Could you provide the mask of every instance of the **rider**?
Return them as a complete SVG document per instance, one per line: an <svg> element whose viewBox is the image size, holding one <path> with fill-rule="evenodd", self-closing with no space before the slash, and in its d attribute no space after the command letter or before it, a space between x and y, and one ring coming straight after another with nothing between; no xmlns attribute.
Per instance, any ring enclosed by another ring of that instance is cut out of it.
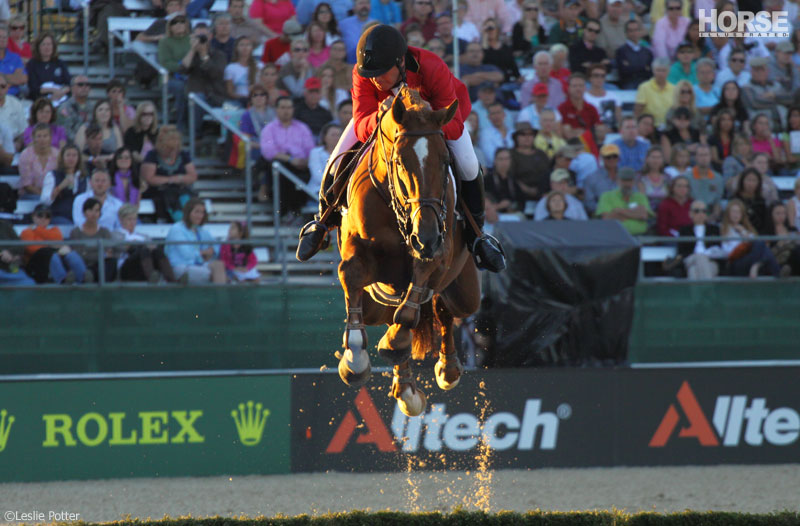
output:
<svg viewBox="0 0 800 526"><path fill-rule="evenodd" d="M444 136L457 161L456 170L461 180L461 194L468 209L478 226L482 227L484 219L484 187L481 167L476 157L468 131L464 128L464 121L471 111L470 99L465 85L453 76L444 61L431 52L415 47L409 47L401 33L390 25L376 25L363 32L357 47L357 65L353 72L353 116L327 163L338 163L340 167L348 163L337 160L339 154L350 149L359 141L366 142L376 126L379 114L389 109L393 99L404 83L416 90L436 110L446 107L457 98L459 102L458 110L452 120L443 127ZM319 221L329 204L326 194L330 186L330 171L327 166L320 194L320 213L315 220L305 225L301 231L297 254L297 260L306 261L322 248L327 233L334 220L328 220L326 225ZM505 269L505 257L497 240L486 234L480 236L468 223L464 230L466 241L479 268L497 272Z"/></svg>

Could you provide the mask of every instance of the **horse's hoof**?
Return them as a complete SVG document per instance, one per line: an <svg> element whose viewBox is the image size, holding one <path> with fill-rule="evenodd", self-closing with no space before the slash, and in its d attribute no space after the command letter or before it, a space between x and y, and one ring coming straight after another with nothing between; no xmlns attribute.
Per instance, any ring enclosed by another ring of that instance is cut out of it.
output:
<svg viewBox="0 0 800 526"><path fill-rule="evenodd" d="M407 387L397 401L398 406L405 416L413 417L418 416L426 410L427 400L425 394L420 390Z"/></svg>
<svg viewBox="0 0 800 526"><path fill-rule="evenodd" d="M402 303L396 310L393 317L393 323L398 324L405 328L412 329L416 328L420 320L420 313L419 309L407 307Z"/></svg>
<svg viewBox="0 0 800 526"><path fill-rule="evenodd" d="M407 361L411 357L412 347L411 343L405 347L398 349L389 348L388 336L384 335L378 345L378 353L390 366L399 365Z"/></svg>
<svg viewBox="0 0 800 526"><path fill-rule="evenodd" d="M454 388L459 384L463 369L459 361L456 366L447 367L447 364L440 359L436 363L434 368L437 385L443 390L450 390Z"/></svg>
<svg viewBox="0 0 800 526"><path fill-rule="evenodd" d="M371 366L366 351L360 351L365 356L358 356L356 360L348 360L348 354L352 354L348 348L340 359L338 369L340 377L344 383L351 387L357 388L362 386L367 383L371 374ZM366 365L364 369L359 372L354 371L352 367L359 368L355 365L362 363L366 356Z"/></svg>

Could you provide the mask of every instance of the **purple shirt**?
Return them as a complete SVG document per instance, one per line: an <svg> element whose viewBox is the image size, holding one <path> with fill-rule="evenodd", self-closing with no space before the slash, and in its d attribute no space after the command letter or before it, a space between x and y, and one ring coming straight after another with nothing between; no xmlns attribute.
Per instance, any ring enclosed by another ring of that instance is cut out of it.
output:
<svg viewBox="0 0 800 526"><path fill-rule="evenodd" d="M67 137L65 129L59 125L51 124L50 126L52 139L50 144L59 149L61 141L67 142ZM24 146L27 146L32 143L33 137L33 126L29 126L24 130L23 137Z"/></svg>
<svg viewBox="0 0 800 526"><path fill-rule="evenodd" d="M308 159L311 151L315 146L314 138L310 129L307 125L297 120L293 120L289 126L285 127L279 120L275 119L264 127L260 135L260 147L263 158L271 161L277 154L287 154L294 158Z"/></svg>
<svg viewBox="0 0 800 526"><path fill-rule="evenodd" d="M131 172L122 173L118 171L115 173L114 178L113 187L111 191L112 195L124 203L137 204L139 203L139 189L133 185L131 178ZM126 199L124 181L128 181L128 195Z"/></svg>

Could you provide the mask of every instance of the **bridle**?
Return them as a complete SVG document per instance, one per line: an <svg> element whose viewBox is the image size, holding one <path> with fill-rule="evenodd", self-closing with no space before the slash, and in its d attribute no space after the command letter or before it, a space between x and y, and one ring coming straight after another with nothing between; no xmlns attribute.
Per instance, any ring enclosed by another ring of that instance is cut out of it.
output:
<svg viewBox="0 0 800 526"><path fill-rule="evenodd" d="M412 247L411 239L414 218L420 213L424 207L429 207L434 211L439 230L439 236L443 237L446 233L446 226L447 206L446 202L449 160L444 163L445 172L442 177L442 190L440 198L409 198L402 190L404 186L398 175L400 160L395 154L398 139L404 137L445 136L441 129L418 130L410 131L404 130L397 133L391 147L391 159L387 158L387 149L384 142L391 140L380 127L387 110L379 116L376 126L376 130L380 130L377 142L387 170L387 178L388 194L378 182L374 174L373 156L369 155L369 175L372 183L386 203L394 211L400 233L408 247Z"/></svg>

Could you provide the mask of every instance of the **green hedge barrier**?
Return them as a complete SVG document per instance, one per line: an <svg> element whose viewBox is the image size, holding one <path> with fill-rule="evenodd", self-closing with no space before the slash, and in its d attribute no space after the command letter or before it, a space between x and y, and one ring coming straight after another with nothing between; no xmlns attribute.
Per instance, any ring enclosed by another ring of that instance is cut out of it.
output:
<svg viewBox="0 0 800 526"><path fill-rule="evenodd" d="M646 512L631 514L620 512L554 512L532 511L527 513L507 512L490 513L457 511L449 514L434 512L426 513L376 512L354 511L356 512L331 514L315 517L304 515L292 517L257 518L253 519L216 517L199 519L190 517L172 518L166 517L160 520L125 520L106 523L71 523L78 525L102 524L120 526L473 526L678 526L785 526L800 525L800 513L787 511L768 514L753 514L726 512L700 512L690 511L666 514Z"/></svg>

